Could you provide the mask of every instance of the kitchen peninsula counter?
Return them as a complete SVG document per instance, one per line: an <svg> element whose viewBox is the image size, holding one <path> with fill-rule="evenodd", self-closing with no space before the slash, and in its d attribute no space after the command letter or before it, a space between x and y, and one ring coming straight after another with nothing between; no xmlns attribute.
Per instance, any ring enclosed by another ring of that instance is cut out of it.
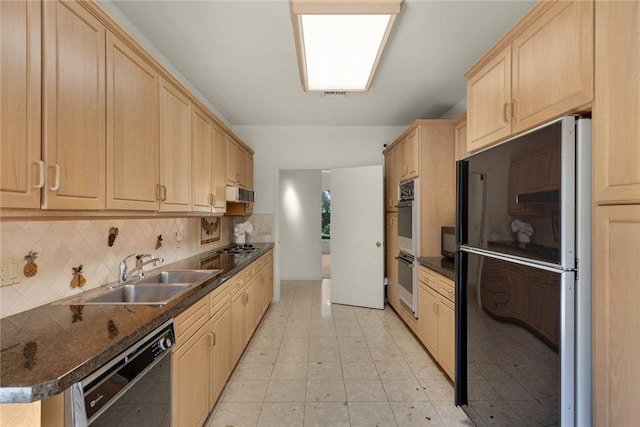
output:
<svg viewBox="0 0 640 427"><path fill-rule="evenodd" d="M223 269L222 273L194 288L164 306L130 305L60 305L53 303L32 309L0 320L0 403L25 403L43 399L59 394L74 383L81 380L168 320L174 317L274 247L273 243L254 243L256 250L249 255L219 254L220 248L162 266L155 270L206 269Z"/></svg>

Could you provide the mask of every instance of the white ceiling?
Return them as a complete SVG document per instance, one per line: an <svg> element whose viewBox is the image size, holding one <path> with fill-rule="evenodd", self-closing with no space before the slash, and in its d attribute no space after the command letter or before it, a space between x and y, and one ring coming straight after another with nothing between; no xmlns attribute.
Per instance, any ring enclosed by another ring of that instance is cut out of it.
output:
<svg viewBox="0 0 640 427"><path fill-rule="evenodd" d="M319 93L305 93L300 84L288 0L134 1L113 0L115 5L224 117L232 125L406 126L418 118L438 118L466 96L465 71L533 5L535 1L451 1L405 0L370 91L366 93L351 93L342 99L323 98Z"/></svg>

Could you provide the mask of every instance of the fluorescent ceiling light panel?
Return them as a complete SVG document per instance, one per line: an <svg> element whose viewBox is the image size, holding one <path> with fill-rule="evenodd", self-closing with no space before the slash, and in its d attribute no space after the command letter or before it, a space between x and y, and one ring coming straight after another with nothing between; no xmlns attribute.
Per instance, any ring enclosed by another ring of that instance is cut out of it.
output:
<svg viewBox="0 0 640 427"><path fill-rule="evenodd" d="M325 90L347 90L362 91L366 90L391 17L391 15L382 14L380 15L302 15L301 20L308 90L312 91Z"/></svg>
<svg viewBox="0 0 640 427"><path fill-rule="evenodd" d="M368 91L379 63L396 16L399 12L402 0L290 0L290 6L298 59L300 76L305 91Z"/></svg>

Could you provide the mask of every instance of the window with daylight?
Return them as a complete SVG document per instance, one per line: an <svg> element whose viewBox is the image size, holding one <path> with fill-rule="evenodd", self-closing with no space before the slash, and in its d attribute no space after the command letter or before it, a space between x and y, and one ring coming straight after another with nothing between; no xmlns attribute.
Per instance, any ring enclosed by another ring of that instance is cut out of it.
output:
<svg viewBox="0 0 640 427"><path fill-rule="evenodd" d="M322 222L321 227L321 239L330 239L330 223L331 203L330 190L322 190L321 217Z"/></svg>

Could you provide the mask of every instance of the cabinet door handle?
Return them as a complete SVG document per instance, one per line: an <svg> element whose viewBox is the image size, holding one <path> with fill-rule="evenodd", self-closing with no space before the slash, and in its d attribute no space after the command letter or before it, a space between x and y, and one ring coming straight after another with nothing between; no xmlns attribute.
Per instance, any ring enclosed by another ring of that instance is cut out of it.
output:
<svg viewBox="0 0 640 427"><path fill-rule="evenodd" d="M439 314L439 303L435 302L437 303L434 303L435 307L435 313L438 314Z"/></svg>
<svg viewBox="0 0 640 427"><path fill-rule="evenodd" d="M436 313L436 304L435 300L432 304L432 312L435 313Z"/></svg>
<svg viewBox="0 0 640 427"><path fill-rule="evenodd" d="M43 188L45 179L45 163L41 160L35 162L38 166L39 170L38 175L39 173L38 183L32 187L38 189Z"/></svg>
<svg viewBox="0 0 640 427"><path fill-rule="evenodd" d="M156 200L160 201L162 200L161 195L161 184L157 184L156 187Z"/></svg>
<svg viewBox="0 0 640 427"><path fill-rule="evenodd" d="M165 185L163 185L161 186L162 190L162 197L161 201L166 201L167 197L167 189Z"/></svg>
<svg viewBox="0 0 640 427"><path fill-rule="evenodd" d="M207 334L208 342L208 347L211 348L213 347L214 343L214 338L212 333L211 332Z"/></svg>
<svg viewBox="0 0 640 427"><path fill-rule="evenodd" d="M59 190L60 186L60 168L59 164L56 164L52 167L54 167L55 171L54 185L50 188L51 191L55 191Z"/></svg>
<svg viewBox="0 0 640 427"><path fill-rule="evenodd" d="M503 108L503 115L505 122L509 122L510 121L509 112L509 103L504 103Z"/></svg>
<svg viewBox="0 0 640 427"><path fill-rule="evenodd" d="M517 120L517 102L514 98L511 103L511 118L515 120L516 118Z"/></svg>
<svg viewBox="0 0 640 427"><path fill-rule="evenodd" d="M211 334L212 336L212 347L216 345L216 334L214 330Z"/></svg>

